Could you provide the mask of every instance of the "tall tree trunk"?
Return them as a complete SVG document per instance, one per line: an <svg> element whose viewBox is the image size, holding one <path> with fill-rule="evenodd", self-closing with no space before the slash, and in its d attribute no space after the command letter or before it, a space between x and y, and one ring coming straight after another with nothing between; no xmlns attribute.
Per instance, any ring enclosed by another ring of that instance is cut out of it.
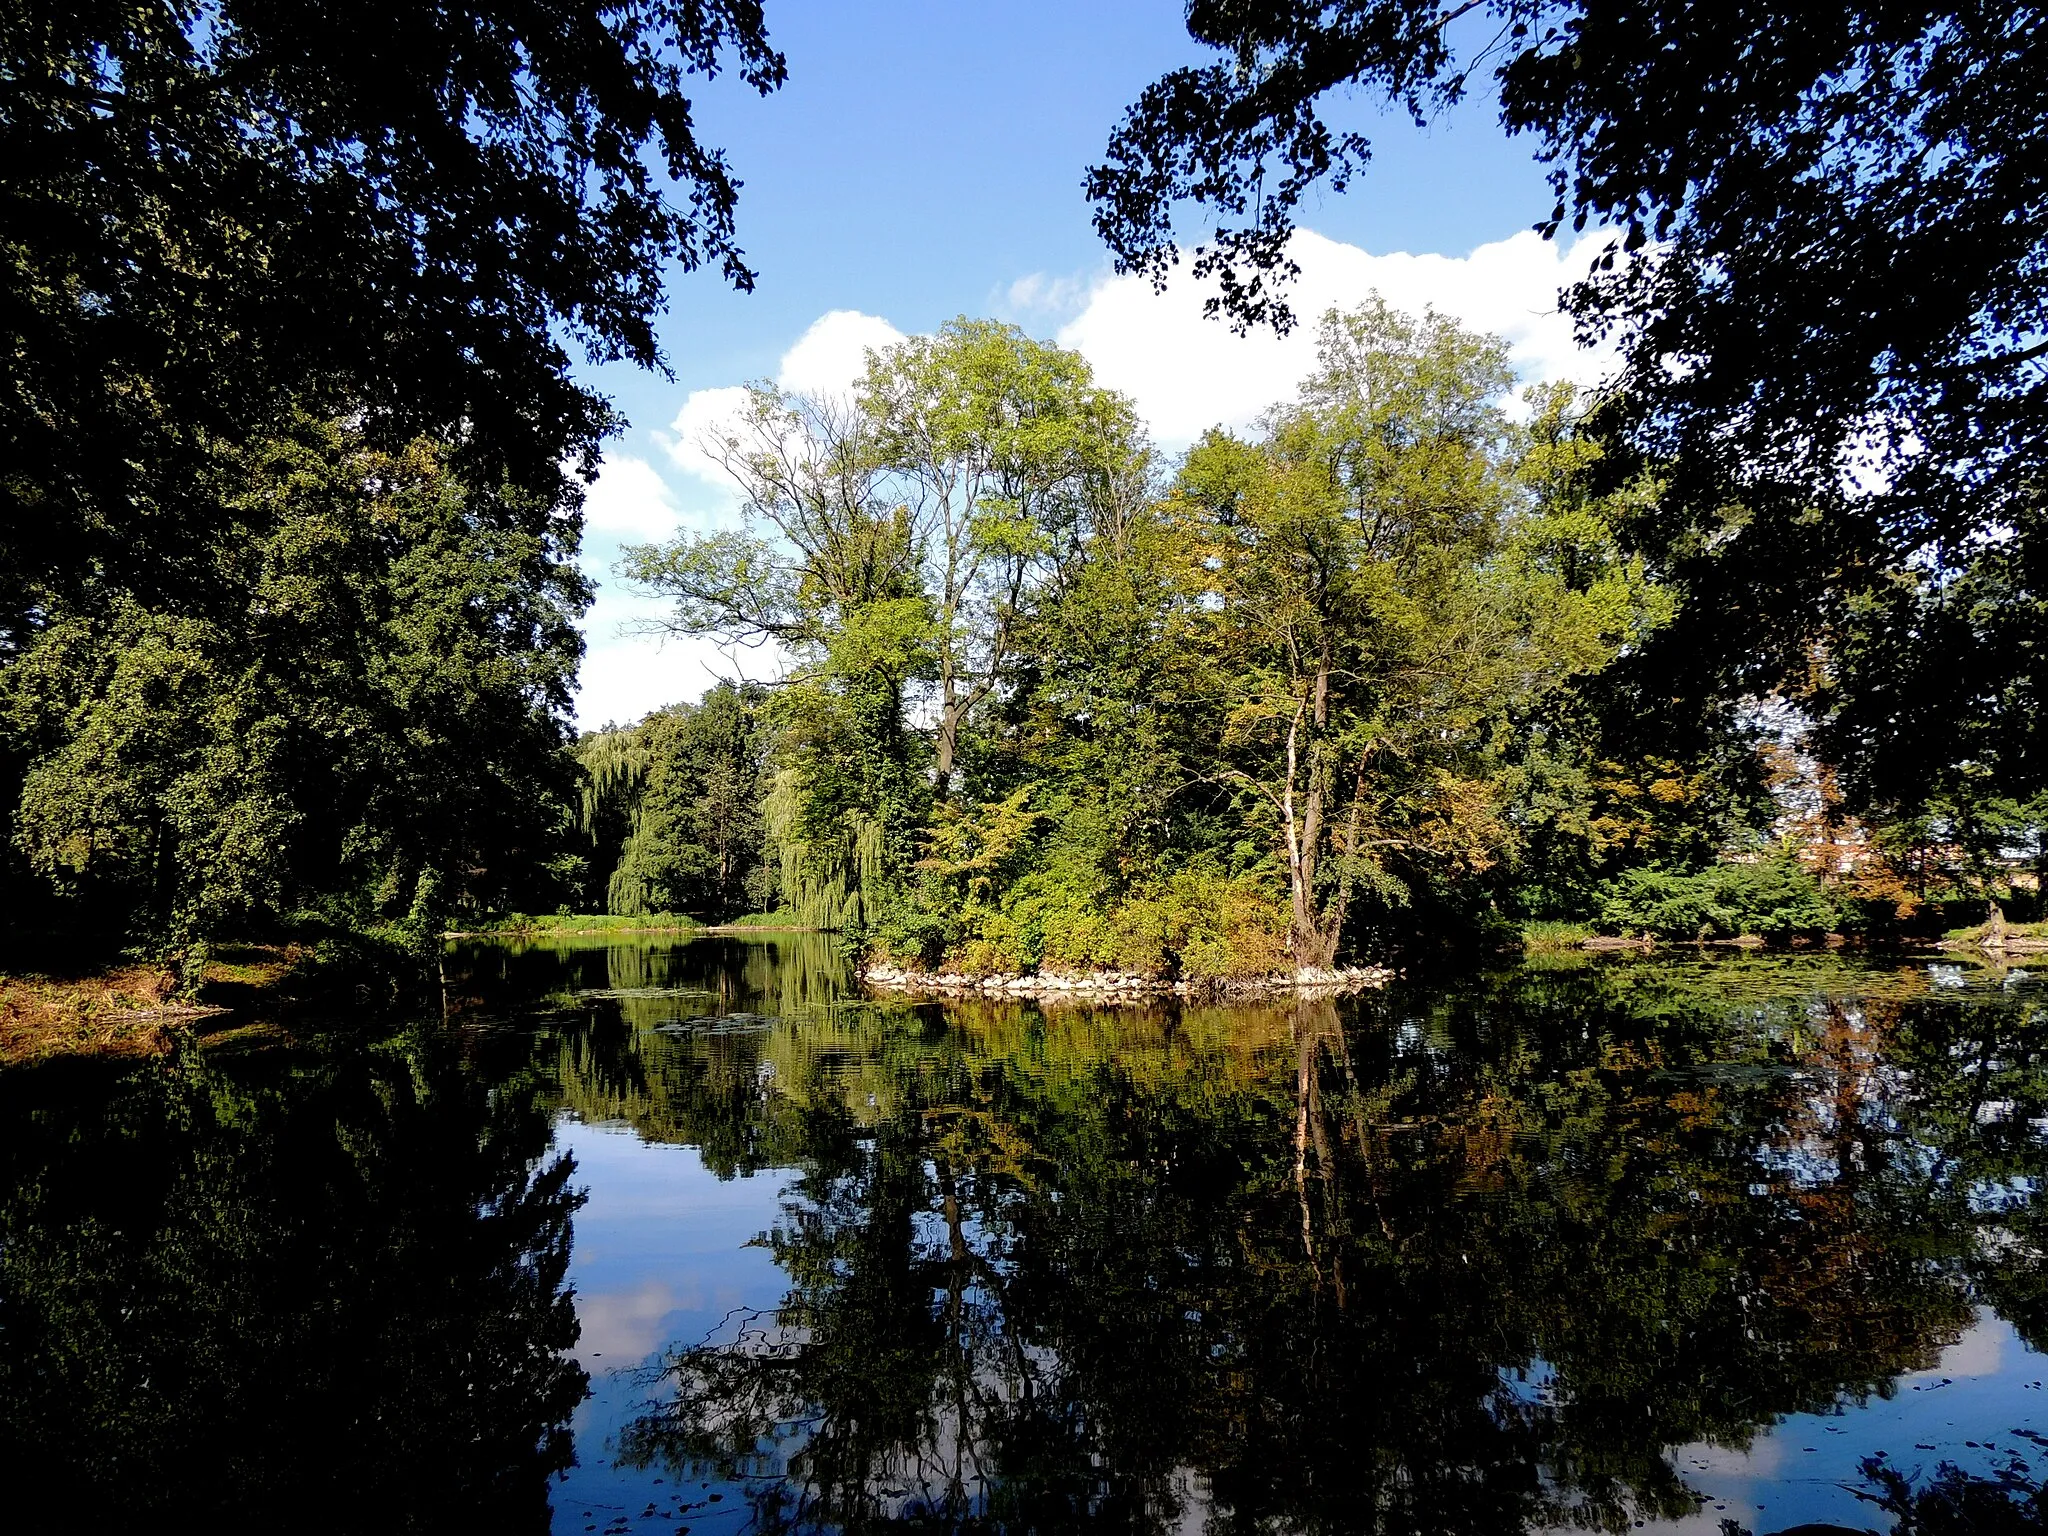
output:
<svg viewBox="0 0 2048 1536"><path fill-rule="evenodd" d="M959 695L955 679L949 667L942 678L941 712L936 736L935 797L942 804L948 800L961 722L966 703Z"/></svg>
<svg viewBox="0 0 2048 1536"><path fill-rule="evenodd" d="M1323 839L1328 776L1325 762L1330 666L1327 647L1319 657L1310 695L1298 707L1288 729L1283 811L1286 828L1291 907L1289 949L1297 968L1328 969L1333 963L1338 935L1317 908L1316 885Z"/></svg>

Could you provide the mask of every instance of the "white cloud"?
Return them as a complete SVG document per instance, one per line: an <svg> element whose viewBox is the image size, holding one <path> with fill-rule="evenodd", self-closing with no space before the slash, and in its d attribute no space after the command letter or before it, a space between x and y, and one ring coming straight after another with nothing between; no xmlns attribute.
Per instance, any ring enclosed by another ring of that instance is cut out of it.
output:
<svg viewBox="0 0 2048 1536"><path fill-rule="evenodd" d="M906 337L885 319L852 310L833 310L820 317L783 356L775 381L786 390L815 394L847 392L865 370L867 352L881 350L904 341Z"/></svg>
<svg viewBox="0 0 2048 1536"><path fill-rule="evenodd" d="M717 490L729 504L737 498L729 477L704 446L718 436L738 415L746 399L746 389L738 385L695 390L684 401L662 442L669 456L678 468Z"/></svg>
<svg viewBox="0 0 2048 1536"><path fill-rule="evenodd" d="M726 652L708 640L650 634L647 627L665 613L667 604L631 590L609 573L621 544L672 539L686 522L698 528L717 525L737 511L737 493L723 470L702 445L738 412L746 397L738 383L691 392L659 440L673 464L701 484L681 498L653 465L632 455L609 459L587 494L585 568L598 583L597 598L582 622L587 644L576 699L576 719L584 728L635 721L670 702L695 698L720 678L773 676L781 658L767 650ZM865 367L866 353L906 339L887 320L852 310L833 310L816 320L781 357L774 382L786 389L815 393L848 392Z"/></svg>
<svg viewBox="0 0 2048 1536"><path fill-rule="evenodd" d="M1055 276L1040 272L1029 274L996 291L995 304L998 310L1019 319L1035 316L1070 318L1082 308L1090 297L1098 278L1074 274Z"/></svg>
<svg viewBox="0 0 2048 1536"><path fill-rule="evenodd" d="M1528 230L1460 257L1400 253L1377 255L1305 230L1294 235L1289 252L1302 271L1287 295L1299 323L1284 339L1263 331L1241 337L1201 312L1210 288L1180 268L1160 294L1139 276L1107 276L1097 282L1080 313L1059 331L1057 340L1087 356L1100 382L1130 395L1163 447L1182 448L1210 426L1246 427L1271 406L1290 397L1314 364L1316 320L1328 309L1354 307L1375 290L1395 308L1419 312L1426 304L1505 339L1524 382L1565 378L1588 384L1606 372L1609 357L1577 348L1569 319L1559 311L1559 289L1583 274L1607 242L1604 233L1589 234L1565 248Z"/></svg>
<svg viewBox="0 0 2048 1536"><path fill-rule="evenodd" d="M604 580L582 623L587 646L579 674L574 716L582 729L594 729L608 723L629 724L670 703L695 700L719 681L749 679L768 682L779 675L783 657L771 647L725 647L710 639L666 633L655 627L670 612L666 601L632 590L616 580Z"/></svg>
<svg viewBox="0 0 2048 1536"><path fill-rule="evenodd" d="M644 633L648 621L660 618L666 605L626 587L609 574L623 544L666 541L678 533L684 517L671 487L651 462L628 454L607 458L585 498L586 543L581 564L597 584L596 598L582 622L587 648L579 673L575 716L586 729L610 722L627 723L672 700L696 696L708 682L708 671L688 642L668 641Z"/></svg>
<svg viewBox="0 0 2048 1536"><path fill-rule="evenodd" d="M854 310L832 310L817 319L782 356L774 381L782 389L809 394L845 394L865 370L867 353L897 344L907 338L887 320ZM679 468L732 497L731 480L703 446L737 415L747 396L744 388L738 384L694 391L685 399L663 440L668 454Z"/></svg>
<svg viewBox="0 0 2048 1536"><path fill-rule="evenodd" d="M586 530L594 535L640 542L664 541L676 533L679 516L673 493L657 471L644 459L625 455L605 459L598 480L587 489L584 508Z"/></svg>

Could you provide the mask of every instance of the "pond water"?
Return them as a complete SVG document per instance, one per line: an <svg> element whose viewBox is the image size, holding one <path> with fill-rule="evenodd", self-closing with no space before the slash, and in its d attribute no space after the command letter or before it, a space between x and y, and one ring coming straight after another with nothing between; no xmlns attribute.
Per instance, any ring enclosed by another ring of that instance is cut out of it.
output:
<svg viewBox="0 0 2048 1536"><path fill-rule="evenodd" d="M451 953L443 1007L397 1030L344 1019L289 1046L194 1049L132 1067L74 1064L0 1076L0 1437L9 1504L61 1529L138 1529L196 1517L226 1529L626 1532L934 1531L1389 1532L1890 1530L1901 1485L1990 1500L2048 1467L2048 1202L2048 984L2014 970L1814 957L1550 962L1482 971L1337 1002L1135 1008L863 1001L821 936L471 946Z"/></svg>

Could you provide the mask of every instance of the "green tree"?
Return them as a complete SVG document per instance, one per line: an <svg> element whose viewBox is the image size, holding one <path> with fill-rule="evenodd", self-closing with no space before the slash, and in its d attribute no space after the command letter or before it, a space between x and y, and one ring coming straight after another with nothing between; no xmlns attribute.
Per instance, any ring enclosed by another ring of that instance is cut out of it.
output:
<svg viewBox="0 0 2048 1536"><path fill-rule="evenodd" d="M892 495L901 496L926 552L937 678L934 766L936 798L947 800L968 717L998 688L1014 652L1019 615L1048 564L1070 556L1090 529L1146 494L1147 453L1130 402L1096 386L1082 357L1030 339L1013 326L962 318L875 356L859 390Z"/></svg>
<svg viewBox="0 0 2048 1536"><path fill-rule="evenodd" d="M1216 774L1253 791L1248 814L1275 831L1290 899L1290 950L1298 965L1328 967L1337 956L1355 891L1400 901L1415 883L1496 863L1508 845L1496 778L1500 728L1570 676L1597 670L1656 618L1638 567L1593 555L1606 530L1557 506L1529 508L1517 467L1527 453L1533 480L1562 449L1555 430L1529 448L1501 411L1510 376L1501 346L1435 314L1403 317L1379 301L1323 321L1319 370L1255 446L1213 434L1189 456L1178 486L1208 516L1228 699Z"/></svg>
<svg viewBox="0 0 2048 1536"><path fill-rule="evenodd" d="M1610 249L1567 298L1585 333L1619 343L1624 363L1611 431L1668 472L1667 492L1629 531L1687 596L1679 621L1641 659L1648 692L1711 699L1799 690L1858 794L1903 805L1948 767L1989 769L2001 793L2032 794L2048 776L2041 708L2045 529L2038 490L2048 439L2048 305L2038 276L2048 253L2048 166L2041 107L2047 28L2039 5L1990 4L1714 7L1612 0L1196 0L1187 27L1218 58L1172 71L1142 93L1087 180L1099 230L1121 266L1161 281L1182 255L1175 211L1192 203L1215 221L1193 267L1219 285L1209 305L1240 325L1290 322L1283 291L1294 211L1318 183L1342 190L1366 167L1368 141L1324 116L1326 98L1361 91L1422 122L1459 99L1488 71L1505 127L1531 136L1557 196L1540 229L1612 227Z"/></svg>
<svg viewBox="0 0 2048 1536"><path fill-rule="evenodd" d="M202 491L214 445L259 440L298 412L352 417L387 450L426 434L457 444L461 469L489 483L509 475L550 511L565 490L564 461L589 471L616 418L604 398L569 378L567 343L598 359L660 365L654 330L669 269L711 265L750 287L732 223L738 184L720 151L700 141L685 87L731 62L746 85L767 93L782 82L785 62L767 43L757 0L599 8L563 4L339 7L258 0L31 0L0 19L0 156L8 165L4 332L13 385L0 405L0 434L10 446L0 547L0 640L25 645L46 596L106 578L188 611L208 579L220 511Z"/></svg>
<svg viewBox="0 0 2048 1536"><path fill-rule="evenodd" d="M559 749L586 588L573 571L582 490L618 417L603 397L569 377L571 354L662 367L654 330L670 271L710 264L750 287L733 224L737 182L720 152L699 140L685 88L729 63L761 93L784 78L756 3L311 7L258 0L35 1L0 16L0 154L7 160L0 318L13 383L0 407L9 465L0 480L0 687L14 727L0 747L10 918L49 911L52 884L98 897L94 920L159 943L320 907L349 923L399 918L423 935L451 905L555 905L567 766Z"/></svg>
<svg viewBox="0 0 2048 1536"><path fill-rule="evenodd" d="M467 483L451 469L449 451L425 440L388 454L346 427L300 419L291 434L216 456L207 488L236 519L217 553L220 586L238 598L204 619L149 609L121 588L88 592L47 612L33 639L0 675L0 701L28 761L16 812L15 842L37 875L146 937L184 940L313 908L348 926L399 921L431 934L446 912L553 903L545 867L567 829L572 789L561 724L582 643L574 625L589 592L572 564L577 526L566 516L540 520L527 493Z"/></svg>
<svg viewBox="0 0 2048 1536"><path fill-rule="evenodd" d="M690 913L717 921L742 914L767 894L762 806L767 790L765 731L759 717L759 693L722 683L707 692L700 703L653 712L637 726L586 735L575 752L585 777L581 826L596 852L605 910L618 914Z"/></svg>
<svg viewBox="0 0 2048 1536"><path fill-rule="evenodd" d="M755 387L737 421L708 446L743 491L747 528L629 550L622 574L673 601L672 628L733 643L778 646L791 667L771 706L782 745L782 771L768 805L770 824L784 855L784 891L799 911L830 926L871 921L923 852L920 838L932 804L949 800L974 712L1007 683L1026 609L1093 525L1142 497L1148 457L1128 403L1095 386L1083 361L998 324L956 320L937 333L872 355L851 399L806 398ZM929 701L930 727L912 724Z"/></svg>

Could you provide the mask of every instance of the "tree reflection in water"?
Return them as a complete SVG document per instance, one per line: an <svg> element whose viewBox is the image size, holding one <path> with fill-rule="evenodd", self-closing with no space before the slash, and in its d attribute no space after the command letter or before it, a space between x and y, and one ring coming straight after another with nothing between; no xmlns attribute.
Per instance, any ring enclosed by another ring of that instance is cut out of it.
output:
<svg viewBox="0 0 2048 1536"><path fill-rule="evenodd" d="M757 1033L650 1042L619 1021L590 1030L562 1058L571 1098L610 1072L609 1109L652 1135L702 1144L714 1166L799 1169L767 1244L789 1282L781 1305L668 1356L650 1406L623 1439L626 1460L747 1481L758 1529L1505 1531L1563 1524L1612 1529L1697 1507L1663 1453L1685 1441L1739 1446L1778 1417L1889 1392L1900 1372L1928 1367L1988 1300L2031 1336L2042 1320L2040 1213L2026 1196L2043 1170L2047 1024L2039 1007L1937 1003L1905 977L1824 972L1789 990L1780 969L1519 972L1446 991L1401 990L1358 1006L1126 1012L972 1004L845 1013ZM630 1088L615 1063L640 1059Z"/></svg>
<svg viewBox="0 0 2048 1536"><path fill-rule="evenodd" d="M243 1530L386 1531L490 1525L507 1532L547 1528L547 1477L570 1460L567 1417L586 1389L583 1371L560 1354L576 1339L573 1305L563 1286L575 1195L568 1160L549 1156L549 1111L530 1072L484 1073L437 1027L383 1042L221 1065L192 1050L119 1076L42 1072L7 1077L0 1160L0 1442L7 1449L9 1509L100 1530L161 1528L169 1516Z"/></svg>

